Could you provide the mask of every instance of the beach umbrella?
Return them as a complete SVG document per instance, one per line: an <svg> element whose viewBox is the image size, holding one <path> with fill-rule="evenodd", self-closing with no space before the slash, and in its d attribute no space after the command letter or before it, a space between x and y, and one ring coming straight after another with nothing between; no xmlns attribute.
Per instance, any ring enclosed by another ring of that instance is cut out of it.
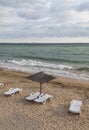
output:
<svg viewBox="0 0 89 130"><path fill-rule="evenodd" d="M42 91L42 85L44 82L48 82L54 79L55 79L55 77L51 75L49 75L43 72L39 72L37 73L27 77L27 79L41 83L40 84L40 95Z"/></svg>

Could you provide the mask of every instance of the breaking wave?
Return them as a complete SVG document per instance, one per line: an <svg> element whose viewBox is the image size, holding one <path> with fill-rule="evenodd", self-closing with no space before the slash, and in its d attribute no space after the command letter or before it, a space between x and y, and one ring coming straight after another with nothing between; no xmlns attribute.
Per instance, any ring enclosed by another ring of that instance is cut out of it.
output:
<svg viewBox="0 0 89 130"><path fill-rule="evenodd" d="M27 60L23 59L17 60L18 59L13 59L11 60L0 60L0 67L5 68L11 69L19 71L35 73L41 71L43 71L49 74L52 74L57 76L61 76L73 78L82 79L89 80L89 76L88 75L84 73L79 73L81 74L76 73L77 70L81 72L80 70L89 70L89 68L81 68L77 69L72 66L61 64L54 63L48 62L44 62L37 60Z"/></svg>
<svg viewBox="0 0 89 130"><path fill-rule="evenodd" d="M22 66L30 66L37 67L41 67L45 68L43 67L48 68L56 69L65 70L69 70L74 68L71 66L64 65L60 64L61 65L57 64L56 64L45 62L40 61L36 60L26 60L24 59L19 61L17 60L8 60L8 63L11 63Z"/></svg>

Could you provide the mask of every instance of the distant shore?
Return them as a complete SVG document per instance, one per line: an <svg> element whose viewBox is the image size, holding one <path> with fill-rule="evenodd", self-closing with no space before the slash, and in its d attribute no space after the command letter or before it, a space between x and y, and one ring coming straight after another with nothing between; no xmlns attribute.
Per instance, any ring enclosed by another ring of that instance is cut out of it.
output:
<svg viewBox="0 0 89 130"><path fill-rule="evenodd" d="M27 73L5 69L0 68L0 82L4 82L4 86L0 91L0 129L3 130L7 129L8 130L35 130L62 130L74 130L72 129L79 130L88 130L89 126L89 81L73 79L69 78L58 77L54 80L48 83L44 83L42 88L42 92L51 94L54 98L50 101L47 101L45 105L38 104L33 102L27 102L24 97L28 96L31 92L34 92L39 91L39 83L28 80L29 79L25 78L31 74ZM83 102L83 106L82 109L81 114L80 116L71 114L68 113L69 104L72 99L80 100L84 101ZM22 93L14 95L15 96L10 97L6 97L3 93L9 89L10 88L16 88L14 87L18 87L23 89Z"/></svg>

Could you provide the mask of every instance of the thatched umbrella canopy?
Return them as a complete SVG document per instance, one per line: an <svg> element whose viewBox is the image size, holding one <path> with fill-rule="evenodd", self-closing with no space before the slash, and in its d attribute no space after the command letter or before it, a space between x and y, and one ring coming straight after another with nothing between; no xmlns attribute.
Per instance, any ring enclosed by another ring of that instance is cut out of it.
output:
<svg viewBox="0 0 89 130"><path fill-rule="evenodd" d="M55 77L51 75L46 74L43 72L39 72L37 73L27 77L29 79L40 83L40 95L42 90L42 85L44 82L48 82L54 79L55 79Z"/></svg>

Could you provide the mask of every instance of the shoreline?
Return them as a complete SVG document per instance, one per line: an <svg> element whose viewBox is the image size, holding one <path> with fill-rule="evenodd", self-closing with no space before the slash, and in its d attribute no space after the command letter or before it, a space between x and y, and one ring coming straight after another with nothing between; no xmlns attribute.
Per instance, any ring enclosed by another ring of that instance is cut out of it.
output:
<svg viewBox="0 0 89 130"><path fill-rule="evenodd" d="M74 87L82 89L88 89L89 87L89 81L87 80L77 79L69 77L71 78L68 77L56 76L55 77L57 78L49 82L52 83L54 85L62 85L60 86L70 88ZM0 68L0 72L1 71L5 73L6 73L8 74L6 75L11 74L13 77L15 73L15 75L24 76L24 80L26 80L26 77L35 73L31 73L27 72L29 73L20 71L8 69ZM34 82L30 80L29 80L29 82ZM36 83L35 81L34 83Z"/></svg>
<svg viewBox="0 0 89 130"><path fill-rule="evenodd" d="M59 76L54 76L56 75L51 74L49 75L54 75L52 76L56 77L56 80L66 80L64 81L70 80L72 82L76 82L85 83L89 83L89 80L81 79L73 78L73 77ZM0 67L0 71L3 70L9 72L23 74L25 74L29 76L30 75L34 74L36 73L26 72L18 70L11 69L5 68ZM51 80L51 82L52 82L52 81Z"/></svg>
<svg viewBox="0 0 89 130"><path fill-rule="evenodd" d="M30 73L27 73L16 71L5 69L0 69L0 82L4 82L4 87L0 89L0 123L1 121L0 128L2 130L6 130L4 129L11 130L17 130L15 129L22 130L37 130L65 130L74 130L72 129L79 130L87 130L89 126L89 99L89 81L82 81L74 79L69 78L57 77L57 79L55 79L48 83L44 83L42 86L42 92L44 93L48 93L52 95L53 95L53 99L51 101L47 101L45 105L38 104L33 102L27 102L24 98L33 92L35 92L39 91L40 87L39 83L27 79L26 77L30 75ZM71 100L81 100L83 101L83 105L80 116L71 114L68 113L69 104ZM7 97L3 93L9 89L10 88L14 88L16 87L21 88L23 89L22 93Z"/></svg>

